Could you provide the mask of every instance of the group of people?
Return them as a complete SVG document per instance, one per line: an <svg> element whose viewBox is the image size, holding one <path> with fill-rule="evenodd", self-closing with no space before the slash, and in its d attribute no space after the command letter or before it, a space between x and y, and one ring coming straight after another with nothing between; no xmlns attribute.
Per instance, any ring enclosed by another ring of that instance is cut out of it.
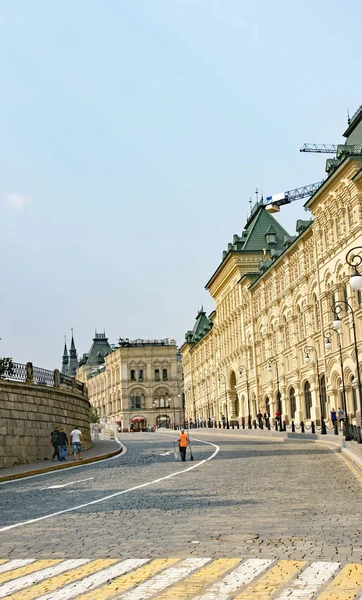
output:
<svg viewBox="0 0 362 600"><path fill-rule="evenodd" d="M345 418L345 414L343 408L339 407L337 412L334 407L333 409L332 407L331 412L330 414L333 427L334 427L336 423L339 423L339 427L341 431L343 430L343 426Z"/></svg>
<svg viewBox="0 0 362 600"><path fill-rule="evenodd" d="M57 458L60 462L66 461L69 441L64 427L56 426L50 435L50 441L53 449L52 462ZM70 434L70 443L73 447L73 461L77 460L77 455L79 456L79 460L82 460L82 440L83 436L77 425Z"/></svg>

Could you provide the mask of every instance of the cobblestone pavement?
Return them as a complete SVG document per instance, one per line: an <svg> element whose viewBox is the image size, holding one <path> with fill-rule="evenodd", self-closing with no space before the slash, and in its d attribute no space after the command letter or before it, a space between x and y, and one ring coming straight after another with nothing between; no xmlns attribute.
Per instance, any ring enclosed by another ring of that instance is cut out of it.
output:
<svg viewBox="0 0 362 600"><path fill-rule="evenodd" d="M0 485L0 555L1 559L33 561L18 567L26 572L6 569L7 562L0 566L0 585L0 598L114 598L172 598L190 598L225 600L232 598L319 598L335 600L355 597L362 584L361 561L362 557L361 516L362 486L357 478L336 453L323 446L308 443L248 440L229 436L214 436L210 433L199 436L202 441L215 442L221 449L214 458L197 466L199 461L210 457L216 448L200 442L193 442L194 462L182 463L174 461L172 437L166 435L137 434L119 436L127 448L127 453L107 463L98 463L81 468ZM61 511L71 511L9 529L4 528ZM7 581L24 587L14 589ZM121 585L122 595L112 584ZM83 595L94 587L93 595ZM148 482L155 482L145 487L137 487Z"/></svg>

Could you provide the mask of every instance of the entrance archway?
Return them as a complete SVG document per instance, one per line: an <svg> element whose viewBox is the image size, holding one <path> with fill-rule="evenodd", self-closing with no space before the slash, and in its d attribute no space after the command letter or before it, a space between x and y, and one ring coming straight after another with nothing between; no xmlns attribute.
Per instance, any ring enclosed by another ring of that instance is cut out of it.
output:
<svg viewBox="0 0 362 600"><path fill-rule="evenodd" d="M156 422L157 428L163 427L169 429L171 424L171 420L169 416L167 415L159 415L158 417L157 415Z"/></svg>
<svg viewBox="0 0 362 600"><path fill-rule="evenodd" d="M136 432L145 431L147 426L147 422L145 418L141 416L138 416L131 419L131 422L133 426L133 431Z"/></svg>

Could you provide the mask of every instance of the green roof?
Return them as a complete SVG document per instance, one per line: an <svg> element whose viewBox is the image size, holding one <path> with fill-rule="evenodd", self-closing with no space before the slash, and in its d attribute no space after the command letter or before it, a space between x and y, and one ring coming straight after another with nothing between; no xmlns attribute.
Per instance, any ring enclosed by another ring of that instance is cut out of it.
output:
<svg viewBox="0 0 362 600"><path fill-rule="evenodd" d="M200 309L196 317L195 323L193 329L186 333L185 338L188 343L196 343L202 339L212 328L212 321L206 315L202 308Z"/></svg>
<svg viewBox="0 0 362 600"><path fill-rule="evenodd" d="M93 338L93 342L88 354L88 357L86 362L87 366L94 366L102 364L104 361L104 356L112 352L112 349L105 334L95 333L95 337Z"/></svg>

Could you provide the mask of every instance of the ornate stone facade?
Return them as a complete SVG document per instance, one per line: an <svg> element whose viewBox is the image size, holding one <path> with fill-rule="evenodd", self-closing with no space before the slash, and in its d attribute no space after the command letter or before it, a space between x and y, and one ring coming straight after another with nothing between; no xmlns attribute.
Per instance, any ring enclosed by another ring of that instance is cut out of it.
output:
<svg viewBox="0 0 362 600"><path fill-rule="evenodd" d="M350 269L345 259L347 252L356 246L362 246L362 159L361 146L342 146L339 160L332 161L328 177L306 204L312 215L312 220L297 222L297 237L286 236L277 249L277 236L270 235L271 229L279 225L273 217L273 225L268 224L266 206L262 201L257 204L242 236L235 236L218 268L206 286L215 301L216 308L207 321L207 325L186 334L186 341L182 348L186 405L186 415L193 420L200 417L213 418L218 422L224 417L240 422L268 409L272 417L278 409L278 390L280 394L283 419L298 422L312 420L319 424L322 416L328 418L331 409L343 406L341 368L337 332L331 332L332 350L326 351L324 333L333 321L332 304L339 300L348 301L354 311L358 348L362 350L362 314L361 295L349 286ZM352 323L352 313L343 311L341 334L342 356L348 414L359 422L360 405ZM252 230L260 243L246 246ZM306 346L313 346L309 353L310 362L306 363ZM362 129L362 112L356 126ZM245 245L238 243L245 238Z"/></svg>
<svg viewBox="0 0 362 600"><path fill-rule="evenodd" d="M103 357L100 365L90 368L86 361L78 370L77 377L87 383L89 401L97 410L103 422L115 422L124 430L128 429L130 423L133 422L134 430L143 430L150 426L164 426L171 427L180 425L183 417L182 404L182 364L175 340L120 340L119 347L110 347L110 351Z"/></svg>

